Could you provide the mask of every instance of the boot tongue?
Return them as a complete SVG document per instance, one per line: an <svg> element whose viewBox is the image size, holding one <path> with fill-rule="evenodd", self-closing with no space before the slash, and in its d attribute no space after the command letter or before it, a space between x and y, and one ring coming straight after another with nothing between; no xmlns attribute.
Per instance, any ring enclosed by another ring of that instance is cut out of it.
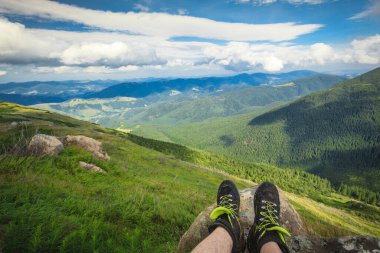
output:
<svg viewBox="0 0 380 253"><path fill-rule="evenodd" d="M271 202L274 202L275 198L275 195L272 193L274 192L268 191L265 192L266 200L267 200Z"/></svg>

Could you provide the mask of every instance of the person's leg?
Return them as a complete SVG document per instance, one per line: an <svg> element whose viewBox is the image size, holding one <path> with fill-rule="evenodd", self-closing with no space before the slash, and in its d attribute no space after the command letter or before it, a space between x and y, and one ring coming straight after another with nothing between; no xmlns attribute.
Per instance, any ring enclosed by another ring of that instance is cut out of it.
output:
<svg viewBox="0 0 380 253"><path fill-rule="evenodd" d="M288 253L289 249L287 248L284 236L290 236L290 233L286 229L282 227L280 217L280 205L279 194L276 186L268 182L264 182L256 190L253 203L255 210L255 216L254 223L250 230L247 240L247 247L250 253L255 253L259 252L262 253Z"/></svg>
<svg viewBox="0 0 380 253"><path fill-rule="evenodd" d="M215 221L208 228L210 235L203 240L193 251L197 253L207 252L234 253L241 252L244 245L244 240L241 229L239 219L240 198L239 191L231 180L224 180L219 187L217 195L217 205L210 215L210 218Z"/></svg>
<svg viewBox="0 0 380 253"><path fill-rule="evenodd" d="M231 237L227 231L224 228L218 227L207 237L199 244L193 249L192 253L231 253L232 251L233 246L233 242Z"/></svg>
<svg viewBox="0 0 380 253"><path fill-rule="evenodd" d="M262 247L260 251L260 253L282 253L281 249L280 248L277 243L276 243L272 241L271 242L265 243Z"/></svg>

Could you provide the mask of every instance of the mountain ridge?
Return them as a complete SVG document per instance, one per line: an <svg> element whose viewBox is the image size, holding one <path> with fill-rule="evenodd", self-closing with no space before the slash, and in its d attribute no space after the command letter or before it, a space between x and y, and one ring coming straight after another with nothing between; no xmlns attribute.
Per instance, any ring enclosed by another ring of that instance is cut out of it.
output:
<svg viewBox="0 0 380 253"><path fill-rule="evenodd" d="M284 80L290 80L296 78L309 76L316 73L312 71L294 71L292 72L276 74L257 73L249 74L245 73L233 76L223 77L214 77L192 78L180 78L141 83L122 83L105 89L99 92L86 94L82 98L108 98L118 96L124 96L140 98L154 93L158 93L169 90L173 90L184 91L196 87L200 87L210 91L215 91L224 84L239 84L244 83L253 86L269 82L276 83L276 80L271 78L281 78Z"/></svg>

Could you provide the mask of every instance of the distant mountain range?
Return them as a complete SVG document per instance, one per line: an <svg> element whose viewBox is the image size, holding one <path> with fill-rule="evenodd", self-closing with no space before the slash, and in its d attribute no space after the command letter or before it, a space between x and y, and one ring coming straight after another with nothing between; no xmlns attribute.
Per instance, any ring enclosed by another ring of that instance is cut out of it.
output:
<svg viewBox="0 0 380 253"><path fill-rule="evenodd" d="M168 93L172 95L176 95L185 91L197 91L198 94L206 94L222 90L226 91L240 89L248 86L269 85L273 85L303 77L307 77L315 74L315 72L304 70L286 73L274 74L257 73L251 74L242 74L234 76L224 77L218 77L166 79L149 78L143 79L137 79L133 81L122 83L120 81L112 80L78 81L35 81L19 83L10 83L0 84L0 100L18 103L24 105L29 105L43 103L61 102L76 98L110 98L122 96L140 98L155 94Z"/></svg>
<svg viewBox="0 0 380 253"><path fill-rule="evenodd" d="M231 89L231 85L235 87L239 85L257 86L262 85L274 85L300 78L312 76L316 74L316 72L303 70L301 71L295 71L286 73L272 74L261 73L247 74L242 74L234 76L224 77L214 77L194 78L182 79L182 78L166 80L160 80L148 82L137 82L131 83L131 82L114 85L98 92L90 93L83 96L83 98L110 98L118 96L123 96L139 98L145 97L150 95L172 90L182 92L195 89L203 93L215 92L222 87Z"/></svg>
<svg viewBox="0 0 380 253"><path fill-rule="evenodd" d="M315 91L327 88L346 79L338 76L319 74L314 75L290 81L286 79L292 74L284 74L285 78L283 83L274 85L270 85L252 86L244 84L226 85L220 86L212 92L209 90L205 91L204 87L188 85L190 89L181 91L168 89L160 93L155 93L145 97L137 98L120 97L118 98L76 99L61 103L39 104L35 107L51 110L112 127L123 127L144 124L172 124L182 122L188 122L199 121L211 118L238 114L255 111L268 106L293 100L300 96ZM269 77L267 76L266 80L273 79L273 76ZM275 79L273 82L278 83L280 79ZM298 72L293 73L297 76L301 74ZM237 79L241 80L241 76Z"/></svg>
<svg viewBox="0 0 380 253"><path fill-rule="evenodd" d="M232 91L221 91L201 96L194 94L190 94L185 93L183 96L179 96L175 99L160 101L143 108L133 109L126 114L124 118L130 123L139 124L143 123L154 124L170 124L182 122L191 122L200 121L215 117L222 117L244 113L256 111L263 108L277 104L290 101L306 94L328 88L346 79L339 76L319 74L314 75L290 81L286 80L283 83L275 85L266 85L240 88Z"/></svg>
<svg viewBox="0 0 380 253"><path fill-rule="evenodd" d="M12 83L0 84L0 100L18 103L25 105L29 105L38 103L59 102L78 97L90 92L94 92L99 91L110 86L118 83L118 81L110 80L98 80L96 81L37 81L18 83Z"/></svg>

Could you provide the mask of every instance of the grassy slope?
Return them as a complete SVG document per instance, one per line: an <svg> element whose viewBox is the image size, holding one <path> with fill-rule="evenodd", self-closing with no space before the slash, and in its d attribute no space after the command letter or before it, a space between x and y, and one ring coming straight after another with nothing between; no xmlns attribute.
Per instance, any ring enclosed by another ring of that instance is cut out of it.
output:
<svg viewBox="0 0 380 253"><path fill-rule="evenodd" d="M5 147L13 145L23 132L26 139L36 131L61 136L68 134L83 134L102 141L105 149L111 157L111 161L107 162L96 160L87 152L77 147L68 147L60 156L39 158L31 157L26 159L10 155L0 156L0 249L5 252L162 252L172 252L175 248L180 236L188 227L199 212L214 201L216 189L221 180L227 178L234 179L240 189L253 185L249 182L212 169L180 161L164 149L165 154L138 145L128 135L92 124L44 111L30 109L6 103L0 103L0 132L1 142ZM358 217L355 211L336 206L331 209L332 214L338 209L365 226L356 228L345 227L335 220L331 219L322 224L310 223L310 228L318 234L331 228L330 236L353 233L380 235L378 218L373 223L368 222L369 217ZM93 174L79 169L78 161L91 162L105 169L107 174ZM10 121L33 120L32 125L11 128ZM319 217L306 209L302 214L307 223ZM193 157L193 163L207 164L207 160L200 157ZM311 201L310 207L317 208L320 204ZM222 169L227 168L222 161L217 168ZM302 202L295 198L294 203L303 206ZM295 194L296 197L308 200L304 197ZM375 213L380 213L376 208Z"/></svg>
<svg viewBox="0 0 380 253"><path fill-rule="evenodd" d="M111 162L104 162L93 159L87 152L75 147L68 148L58 157L32 158L22 162L14 157L2 157L0 177L1 199L0 213L1 217L0 234L1 247L5 252L52 251L76 252L80 251L117 252L168 252L173 251L181 234L187 229L196 215L213 201L218 184L225 178L230 178L237 182L240 188L249 187L249 183L219 173L215 173L182 163L172 157L140 146L128 141L126 135L94 125L54 114L26 109L18 107L11 111L8 105L0 107L2 119L1 130L6 130L10 122L24 119L41 118L23 132L34 133L35 126L41 132L63 136L67 134L84 134L102 141L111 158ZM96 163L109 173L105 175L92 174L78 169L79 160ZM10 132L17 133L19 128L0 133L4 143L11 143L13 138ZM49 127L51 121L55 124Z"/></svg>

